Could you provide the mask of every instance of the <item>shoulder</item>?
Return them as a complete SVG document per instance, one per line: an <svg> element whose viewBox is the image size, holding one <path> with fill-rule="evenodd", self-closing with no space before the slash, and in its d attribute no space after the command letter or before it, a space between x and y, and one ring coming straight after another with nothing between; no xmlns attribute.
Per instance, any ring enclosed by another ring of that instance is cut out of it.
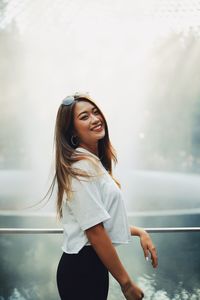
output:
<svg viewBox="0 0 200 300"><path fill-rule="evenodd" d="M100 162L100 161L97 160L93 158L87 157L89 158L84 158L77 161L72 164L72 168L78 171L81 171L87 174L88 175L94 176L95 175L101 175L105 172L103 172L103 168Z"/></svg>

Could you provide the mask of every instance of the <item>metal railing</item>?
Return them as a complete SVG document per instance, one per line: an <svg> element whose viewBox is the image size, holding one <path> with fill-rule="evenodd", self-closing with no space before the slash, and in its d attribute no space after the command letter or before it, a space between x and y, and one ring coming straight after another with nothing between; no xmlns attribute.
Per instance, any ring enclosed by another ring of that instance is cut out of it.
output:
<svg viewBox="0 0 200 300"><path fill-rule="evenodd" d="M0 234L61 234L63 233L63 229L59 228L58 229L52 228L0 228ZM154 228L144 228L143 226L143 229L147 231L149 233L162 233L181 232L200 232L200 227L162 227Z"/></svg>

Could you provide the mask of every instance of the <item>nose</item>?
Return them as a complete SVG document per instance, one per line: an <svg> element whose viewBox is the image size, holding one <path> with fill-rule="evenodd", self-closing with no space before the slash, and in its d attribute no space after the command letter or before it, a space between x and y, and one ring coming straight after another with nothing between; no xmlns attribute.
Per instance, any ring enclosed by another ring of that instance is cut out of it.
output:
<svg viewBox="0 0 200 300"><path fill-rule="evenodd" d="M98 116L94 115L92 115L91 118L91 123L94 124L98 123L99 121L99 120Z"/></svg>

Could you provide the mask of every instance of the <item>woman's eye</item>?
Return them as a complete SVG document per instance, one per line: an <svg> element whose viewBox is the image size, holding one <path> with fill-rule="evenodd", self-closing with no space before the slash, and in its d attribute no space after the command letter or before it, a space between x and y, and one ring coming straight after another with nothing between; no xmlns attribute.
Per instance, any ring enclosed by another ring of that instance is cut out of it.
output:
<svg viewBox="0 0 200 300"><path fill-rule="evenodd" d="M94 114L99 114L99 112L100 111L96 110L95 109Z"/></svg>
<svg viewBox="0 0 200 300"><path fill-rule="evenodd" d="M89 117L87 115L83 115L85 116L82 116L81 120L85 120Z"/></svg>

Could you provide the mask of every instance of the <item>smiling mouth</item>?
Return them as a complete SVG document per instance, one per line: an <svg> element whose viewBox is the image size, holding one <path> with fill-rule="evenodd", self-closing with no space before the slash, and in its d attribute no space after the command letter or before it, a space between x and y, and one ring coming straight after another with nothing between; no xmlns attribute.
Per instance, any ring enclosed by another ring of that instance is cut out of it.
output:
<svg viewBox="0 0 200 300"><path fill-rule="evenodd" d="M103 124L101 123L97 125L90 130L94 131L101 131L103 128Z"/></svg>

